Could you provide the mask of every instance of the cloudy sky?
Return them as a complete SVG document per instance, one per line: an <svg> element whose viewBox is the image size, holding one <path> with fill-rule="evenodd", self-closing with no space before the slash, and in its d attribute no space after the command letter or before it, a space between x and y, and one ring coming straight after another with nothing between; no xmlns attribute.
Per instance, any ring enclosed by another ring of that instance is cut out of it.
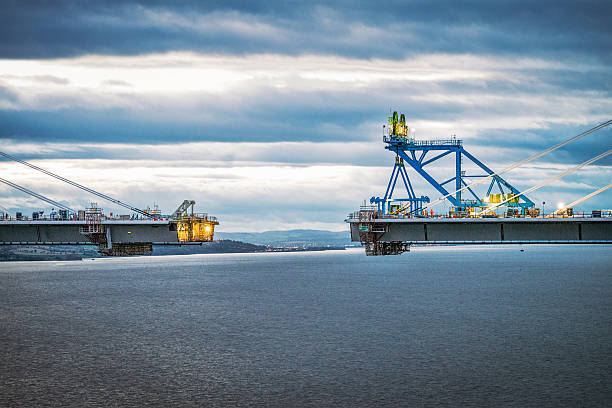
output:
<svg viewBox="0 0 612 408"><path fill-rule="evenodd" d="M343 230L343 219L365 199L383 195L394 160L380 139L390 108L402 111L420 139L446 138L453 134L464 141L466 149L497 170L612 118L612 3L608 1L467 1L381 2L200 1L196 2L70 1L9 1L2 2L0 20L0 149L141 208L156 204L169 213L184 199L196 199L198 210L219 216L222 231L248 231L301 228ZM519 189L528 188L612 147L612 126L507 174L506 178ZM609 157L530 195L537 204L546 201L547 210L572 201L612 182L612 161ZM1 160L0 176L76 208L83 208L93 197L15 163ZM8 187L0 186L0 206L12 210L49 209L47 205ZM612 207L612 189L582 204L584 210ZM441 179L451 178L451 159L430 170ZM440 197L410 170L419 194ZM107 211L125 212L110 204L100 202Z"/></svg>

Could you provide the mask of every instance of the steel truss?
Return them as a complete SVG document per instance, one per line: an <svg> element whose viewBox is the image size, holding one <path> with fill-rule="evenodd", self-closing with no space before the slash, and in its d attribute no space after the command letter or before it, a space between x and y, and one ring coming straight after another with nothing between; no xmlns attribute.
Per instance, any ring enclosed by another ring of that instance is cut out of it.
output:
<svg viewBox="0 0 612 408"><path fill-rule="evenodd" d="M403 163L408 164L450 202L457 211L465 211L469 208L486 208L489 204L492 190L496 187L503 199L512 197L511 201L505 204L509 207L514 207L524 215L526 209L534 207L535 203L521 193L509 183L464 149L461 140L455 138L446 140L417 140L393 133L383 136L383 141L388 145L384 148L396 154L396 161L384 198L372 197L370 202L378 205L379 212L385 214L393 212L393 203L399 201L406 202L404 210L408 214L415 213L422 209L422 203L429 203L429 198L424 196L417 198ZM437 180L424 168L448 155L455 155L455 173L453 177L441 182ZM486 195L486 199L479 196L468 184L465 179L479 177L492 177ZM408 193L408 199L393 199L392 194L399 174L401 177ZM466 175L462 168L462 162L465 158L482 170L485 174ZM463 199L461 192L462 188L471 195L471 199ZM444 185L454 182L454 193L447 190Z"/></svg>
<svg viewBox="0 0 612 408"><path fill-rule="evenodd" d="M429 203L430 201L429 197L425 196L418 197L417 198L405 168L403 158L396 156L395 164L390 178L387 187L385 194L383 198L377 197L373 197L369 200L371 204L376 204L379 212L385 214L392 212L397 208L407 204L410 212L415 212L421 210L424 203ZM402 181L408 195L408 198L393 198L393 195L398 178L401 174Z"/></svg>

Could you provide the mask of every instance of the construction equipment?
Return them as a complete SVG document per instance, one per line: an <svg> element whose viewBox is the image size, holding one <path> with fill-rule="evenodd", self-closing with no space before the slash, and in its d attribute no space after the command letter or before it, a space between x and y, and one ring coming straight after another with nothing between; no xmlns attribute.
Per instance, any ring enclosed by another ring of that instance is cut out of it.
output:
<svg viewBox="0 0 612 408"><path fill-rule="evenodd" d="M383 140L386 144L385 149L394 152L396 156L394 168L384 198L372 197L369 203L376 204L380 213L385 214L397 214L416 215L431 206L429 198L425 196L417 197L413 189L407 173L404 167L404 163L408 164L450 202L455 212L463 214L475 214L478 208L485 208L489 206L488 199L481 198L473 189L469 187L465 180L471 178L486 178L490 180L490 185L485 196L490 196L494 187L499 188L499 200L502 196L509 207L516 207L521 214L525 214L527 209L533 208L536 204L471 154L464 148L461 140L455 137L444 140L418 140L407 136L411 133L405 123L404 115L394 112L389 119L391 125L387 133L383 135ZM448 155L454 155L455 169L454 177L448 179L444 181L438 181L425 167ZM408 198L393 199L392 196L398 175L401 175L408 194ZM485 174L467 174L463 167L464 159L470 162ZM444 186L449 183L453 183L456 190L452 195ZM465 188L474 199L464 199L461 193ZM435 153L434 157L427 157L431 153ZM401 206L395 207L400 202Z"/></svg>
<svg viewBox="0 0 612 408"><path fill-rule="evenodd" d="M194 213L194 209L195 201L191 200L184 200L182 204L175 210L171 217L171 222L176 228L179 242L207 242L212 241L214 234L214 227L219 224L216 218L204 213Z"/></svg>

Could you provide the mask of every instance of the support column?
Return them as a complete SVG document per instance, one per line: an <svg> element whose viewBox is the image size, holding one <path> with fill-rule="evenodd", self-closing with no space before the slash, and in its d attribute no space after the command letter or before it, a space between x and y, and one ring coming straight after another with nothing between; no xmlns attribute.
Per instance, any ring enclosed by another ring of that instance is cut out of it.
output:
<svg viewBox="0 0 612 408"><path fill-rule="evenodd" d="M110 226L106 226L106 237L107 249L111 250L112 248L111 229L111 227Z"/></svg>
<svg viewBox="0 0 612 408"><path fill-rule="evenodd" d="M456 176L455 180L456 182L456 186L455 190L460 190L462 187L461 165L461 150L457 149L456 152ZM456 199L457 203L461 203L461 192L457 191L455 195L456 195Z"/></svg>

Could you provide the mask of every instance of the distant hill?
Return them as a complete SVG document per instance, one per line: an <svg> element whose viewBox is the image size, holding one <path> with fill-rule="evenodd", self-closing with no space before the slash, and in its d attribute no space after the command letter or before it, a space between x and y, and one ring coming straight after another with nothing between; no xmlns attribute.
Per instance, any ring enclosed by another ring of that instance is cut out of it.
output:
<svg viewBox="0 0 612 408"><path fill-rule="evenodd" d="M351 244L349 231L338 232L323 230L317 230L298 229L294 230L266 231L257 233L239 232L215 232L215 239L240 241L258 245L276 246L280 247L293 246L308 247L343 246Z"/></svg>
<svg viewBox="0 0 612 408"><path fill-rule="evenodd" d="M264 252L267 250L267 246L256 245L248 243L231 240L214 240L216 241L203 243L202 245L184 245L180 246L172 245L155 245L153 248L153 255L170 255L193 254L218 253L241 253Z"/></svg>

